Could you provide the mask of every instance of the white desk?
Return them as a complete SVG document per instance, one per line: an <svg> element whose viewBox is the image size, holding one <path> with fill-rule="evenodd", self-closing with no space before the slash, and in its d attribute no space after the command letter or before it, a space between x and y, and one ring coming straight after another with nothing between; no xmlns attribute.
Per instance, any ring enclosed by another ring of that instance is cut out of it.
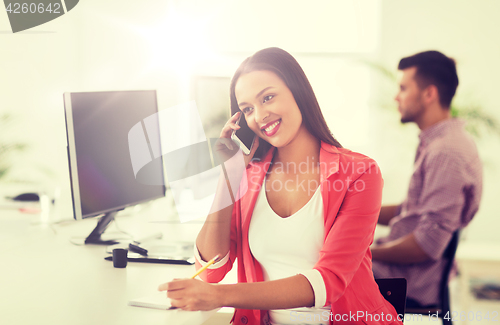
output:
<svg viewBox="0 0 500 325"><path fill-rule="evenodd" d="M494 278L500 281L500 244L472 243L466 241L460 243L457 250L456 258L460 274L460 306L461 310L468 312L470 308L473 299L469 287L470 283L470 279L475 277L480 278ZM498 307L498 302L494 302ZM465 324L468 322L464 322L461 324Z"/></svg>
<svg viewBox="0 0 500 325"><path fill-rule="evenodd" d="M127 306L128 300L152 294L160 283L166 282L176 277L186 277L194 273L194 266L137 263L129 263L125 269L114 268L112 262L104 260L105 246L75 246L68 241L73 236L82 237L88 235L98 220L94 218L75 222L62 223L57 225L35 224L40 221L40 216L22 214L15 210L0 210L0 293L0 324L97 325L112 325L185 324L192 325L201 324L217 312L187 312L180 310L166 311ZM136 217L119 217L118 222L121 229L135 233L166 229L166 235L175 240L179 237L195 236L202 224L163 224L139 223L138 229L131 229Z"/></svg>

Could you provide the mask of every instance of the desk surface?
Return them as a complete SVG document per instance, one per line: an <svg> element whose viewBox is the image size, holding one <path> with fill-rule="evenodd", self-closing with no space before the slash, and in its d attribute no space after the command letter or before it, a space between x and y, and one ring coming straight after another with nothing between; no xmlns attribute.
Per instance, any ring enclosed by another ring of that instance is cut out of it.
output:
<svg viewBox="0 0 500 325"><path fill-rule="evenodd" d="M500 243L485 243L465 242L461 242L458 247L456 255L457 260L464 261L483 261L500 262Z"/></svg>
<svg viewBox="0 0 500 325"><path fill-rule="evenodd" d="M102 246L76 246L69 242L73 236L82 237L88 235L97 222L96 218L74 222L61 223L57 225L40 224L39 216L21 214L15 210L0 210L0 247L1 268L0 287L2 293L0 297L0 323L12 325L19 324L56 324L89 325L101 324L112 325L185 324L194 325L202 323L216 312L187 312L180 310L166 311L127 306L129 300L154 293L158 285L177 277L186 277L194 273L194 266L130 263L123 269L114 268L111 262L104 260L106 247ZM201 226L200 222L192 224L163 224L163 228L172 236L184 236L184 240L193 239ZM136 217L118 217L118 223L122 229L133 233L138 230L156 232L162 227L157 224L137 223ZM131 231L131 224L140 225Z"/></svg>

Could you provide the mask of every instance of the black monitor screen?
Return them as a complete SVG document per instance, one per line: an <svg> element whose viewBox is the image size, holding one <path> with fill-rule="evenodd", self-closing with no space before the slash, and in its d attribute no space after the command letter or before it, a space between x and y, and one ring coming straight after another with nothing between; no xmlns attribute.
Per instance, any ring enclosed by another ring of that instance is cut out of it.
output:
<svg viewBox="0 0 500 325"><path fill-rule="evenodd" d="M129 131L138 123L148 117L158 113L156 91L114 91L108 92L64 93L68 142L68 149L75 218L79 219L98 215L161 197L165 195L165 185L144 184L138 181L134 172L129 147ZM163 168L161 158L153 160L148 168L148 173L153 173L153 177L162 180L155 184L163 184ZM159 135L159 125L148 125L148 128L157 127L157 131L149 133ZM148 144L152 143L159 144L159 139L148 139Z"/></svg>

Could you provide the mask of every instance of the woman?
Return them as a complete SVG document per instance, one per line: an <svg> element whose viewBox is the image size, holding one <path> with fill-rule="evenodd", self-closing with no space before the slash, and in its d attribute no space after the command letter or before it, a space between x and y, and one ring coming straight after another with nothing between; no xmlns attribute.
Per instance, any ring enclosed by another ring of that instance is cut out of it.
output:
<svg viewBox="0 0 500 325"><path fill-rule="evenodd" d="M245 155L246 175L240 187L247 189L235 203L210 214L197 238L197 269L218 253L222 258L200 275L206 282L191 279L175 280L160 286L172 300L172 304L185 310L208 310L223 306L236 307L233 324L327 324L331 323L370 324L401 324L394 309L381 295L372 275L370 247L380 208L383 181L376 163L368 157L343 149L330 133L308 80L300 66L290 54L278 48L269 48L257 52L242 63L232 79L230 91L232 115L220 134L224 143L239 126L235 124L241 113L257 136L249 155ZM238 258L238 284L216 285L232 267ZM221 203L222 191L220 186L213 206Z"/></svg>

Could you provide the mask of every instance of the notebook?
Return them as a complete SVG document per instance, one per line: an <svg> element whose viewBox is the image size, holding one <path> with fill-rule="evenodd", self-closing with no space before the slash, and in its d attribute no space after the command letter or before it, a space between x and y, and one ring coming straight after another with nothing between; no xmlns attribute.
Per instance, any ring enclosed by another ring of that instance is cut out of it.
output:
<svg viewBox="0 0 500 325"><path fill-rule="evenodd" d="M160 292L144 297L133 299L128 302L128 305L132 306L159 309L166 310L171 309L175 309L171 305L170 299L167 297L166 292Z"/></svg>

